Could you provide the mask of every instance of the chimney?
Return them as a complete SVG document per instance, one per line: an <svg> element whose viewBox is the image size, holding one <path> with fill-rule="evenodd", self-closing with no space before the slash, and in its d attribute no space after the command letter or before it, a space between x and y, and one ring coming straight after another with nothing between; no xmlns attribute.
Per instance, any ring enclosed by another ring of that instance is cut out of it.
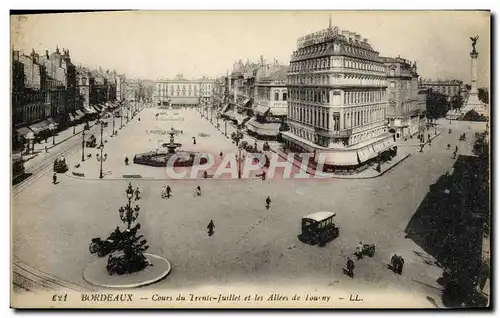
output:
<svg viewBox="0 0 500 318"><path fill-rule="evenodd" d="M355 34L355 42L358 43L361 41L361 35L357 34Z"/></svg>
<svg viewBox="0 0 500 318"><path fill-rule="evenodd" d="M368 39L367 38L363 38L362 42L363 40L363 43L368 43Z"/></svg>
<svg viewBox="0 0 500 318"><path fill-rule="evenodd" d="M49 57L49 51L47 50L45 50L45 55L48 60Z"/></svg>
<svg viewBox="0 0 500 318"><path fill-rule="evenodd" d="M342 37L343 35L346 39L347 41L349 38L349 31L343 30L342 31Z"/></svg>

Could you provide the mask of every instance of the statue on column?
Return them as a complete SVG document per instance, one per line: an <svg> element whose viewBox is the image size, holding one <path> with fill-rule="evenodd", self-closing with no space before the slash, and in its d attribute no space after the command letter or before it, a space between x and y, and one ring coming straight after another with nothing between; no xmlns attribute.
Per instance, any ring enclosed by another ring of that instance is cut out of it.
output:
<svg viewBox="0 0 500 318"><path fill-rule="evenodd" d="M475 36L477 37L470 37L470 38L472 42L472 47L473 49L472 53L476 53L477 52L476 49L476 44L478 40L479 36Z"/></svg>

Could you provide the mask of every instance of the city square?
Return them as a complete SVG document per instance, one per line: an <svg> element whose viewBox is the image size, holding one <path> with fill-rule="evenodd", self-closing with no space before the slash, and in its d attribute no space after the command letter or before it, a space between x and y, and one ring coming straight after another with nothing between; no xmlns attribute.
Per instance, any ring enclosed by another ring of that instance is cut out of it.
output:
<svg viewBox="0 0 500 318"><path fill-rule="evenodd" d="M458 80L422 81L419 62L379 55L366 37L333 26L331 14L326 28L298 38L288 66L261 58L256 62L234 62L232 71L216 78L183 76L182 67L174 78L151 81L129 79L115 71L74 67L78 93L63 116L58 109L72 98L67 84L64 99L52 91L42 92L57 99L53 105L45 101L50 118L37 103L24 102L22 89L12 93L19 99L14 108L20 123L13 123L13 152L21 163L22 177L13 181L12 202L13 291L22 295L41 290L92 293L136 289L166 300L177 292L210 286L226 295L243 286L250 291L275 287L307 293L308 301L321 301L321 291L351 295L375 294L388 299L402 297L385 306L407 308L486 307L490 280L483 267L489 260L489 204L486 183L490 122L484 89L479 93L477 37L472 37L470 88ZM67 71L73 66L68 49L51 53L13 54L21 70L41 71L65 63ZM28 79L23 86L28 91L39 89ZM463 41L466 55L471 47L467 38ZM208 164L201 164L199 156L210 159ZM316 229L309 224L317 217ZM371 244L372 252L362 255Z"/></svg>

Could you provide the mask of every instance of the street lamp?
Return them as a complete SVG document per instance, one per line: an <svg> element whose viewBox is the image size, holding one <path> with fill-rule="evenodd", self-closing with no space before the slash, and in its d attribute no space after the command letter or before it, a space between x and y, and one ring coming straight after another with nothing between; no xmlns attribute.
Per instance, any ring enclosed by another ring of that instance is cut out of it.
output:
<svg viewBox="0 0 500 318"><path fill-rule="evenodd" d="M51 131L53 138L53 147L55 144L55 128L54 124L51 123L49 126L49 130Z"/></svg>
<svg viewBox="0 0 500 318"><path fill-rule="evenodd" d="M103 138L104 122L101 122L101 131L100 129L101 136L101 140L99 148L100 148L100 157L98 153L96 156L96 158L100 163L100 173L99 178L102 179L103 179L103 162L106 161L107 157L107 154L103 154L104 147Z"/></svg>
<svg viewBox="0 0 500 318"><path fill-rule="evenodd" d="M115 115L113 111L112 116L113 121L112 132L112 136L116 135L115 134Z"/></svg>
<svg viewBox="0 0 500 318"><path fill-rule="evenodd" d="M82 156L81 158L82 162L85 161L84 153L85 145L85 128L83 132L82 130Z"/></svg>
<svg viewBox="0 0 500 318"><path fill-rule="evenodd" d="M127 223L128 229L130 229L131 225L131 223L135 221L138 218L139 214L140 208L137 204L135 208L131 208L131 200L133 196L134 191L130 182L126 191L125 190L128 201L127 205L124 207L120 207L118 211L119 211L119 215L122 222Z"/></svg>
<svg viewBox="0 0 500 318"><path fill-rule="evenodd" d="M224 118L225 129L224 134L227 138L227 119Z"/></svg>

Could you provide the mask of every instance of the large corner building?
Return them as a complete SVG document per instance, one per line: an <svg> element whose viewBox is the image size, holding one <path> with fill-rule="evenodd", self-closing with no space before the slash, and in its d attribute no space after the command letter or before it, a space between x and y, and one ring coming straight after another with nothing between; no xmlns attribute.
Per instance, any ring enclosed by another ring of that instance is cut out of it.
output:
<svg viewBox="0 0 500 318"><path fill-rule="evenodd" d="M292 55L288 73L288 131L282 133L286 149L297 152L314 152L316 162L322 152L326 168L339 169L355 169L376 158L381 153L395 145L393 135L387 132L386 120L387 86L384 61L366 39L355 33L347 31L341 31L336 27L332 28L331 23L329 28L298 38L297 49Z"/></svg>

